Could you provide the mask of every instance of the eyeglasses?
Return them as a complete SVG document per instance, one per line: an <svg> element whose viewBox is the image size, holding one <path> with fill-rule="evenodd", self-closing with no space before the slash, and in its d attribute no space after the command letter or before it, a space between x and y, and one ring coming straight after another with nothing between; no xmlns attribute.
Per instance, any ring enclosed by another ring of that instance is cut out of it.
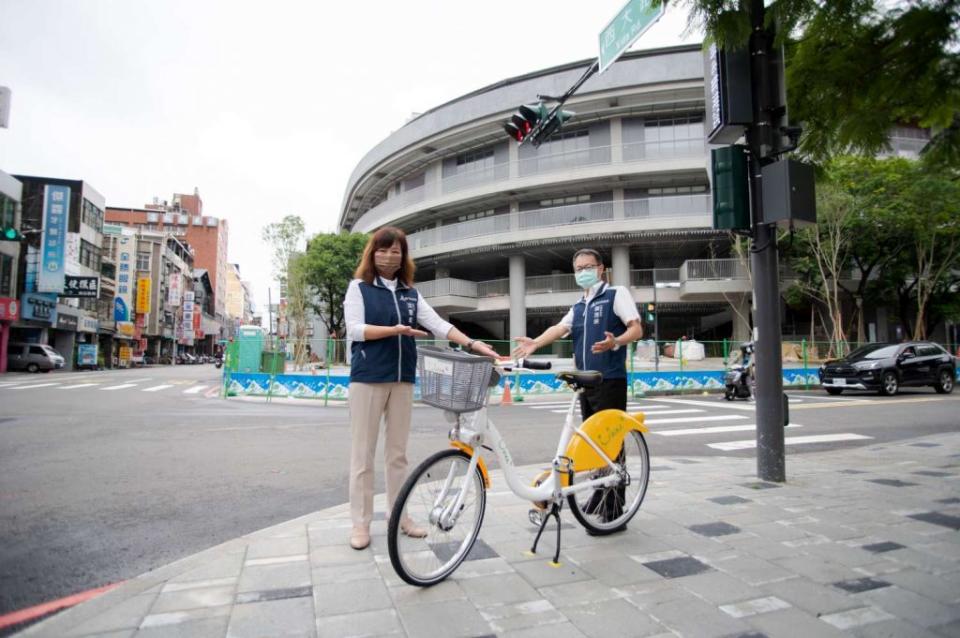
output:
<svg viewBox="0 0 960 638"><path fill-rule="evenodd" d="M599 269L599 264L590 264L588 265L582 265L574 267L574 272L577 273L581 272L585 270L594 269Z"/></svg>

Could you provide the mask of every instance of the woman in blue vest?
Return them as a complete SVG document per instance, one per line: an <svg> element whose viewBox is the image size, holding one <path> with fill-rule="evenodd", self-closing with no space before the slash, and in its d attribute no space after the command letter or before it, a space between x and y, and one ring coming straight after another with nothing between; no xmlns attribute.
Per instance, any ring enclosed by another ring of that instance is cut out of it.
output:
<svg viewBox="0 0 960 638"><path fill-rule="evenodd" d="M587 389L581 394L581 414L584 421L597 412L607 409L627 410L627 394L626 345L642 337L642 327L636 305L627 288L610 286L604 280L605 269L600 253L591 249L581 249L574 254L573 263L576 282L584 291L584 295L566 314L559 323L549 328L533 340L525 336L515 338L519 344L514 351L516 357L530 357L537 349L572 334L575 367L579 370L592 370L602 372L603 379L599 387ZM599 491L593 495L597 500L603 497ZM611 513L611 519L620 514Z"/></svg>
<svg viewBox="0 0 960 638"><path fill-rule="evenodd" d="M440 317L412 287L415 267L409 253L405 233L398 228L383 227L368 240L357 269L345 295L344 314L348 339L352 341L349 398L352 439L350 480L350 501L353 526L349 544L355 549L364 549L370 542L369 528L373 513L374 459L381 420L385 421L385 465L388 510L392 506L406 476L407 465L406 448L409 435L417 357L415 337L429 334L416 328L418 324L441 339L448 339L477 354L496 357L497 353L486 344L471 339ZM411 520L401 521L401 530L410 536L423 537L427 533Z"/></svg>

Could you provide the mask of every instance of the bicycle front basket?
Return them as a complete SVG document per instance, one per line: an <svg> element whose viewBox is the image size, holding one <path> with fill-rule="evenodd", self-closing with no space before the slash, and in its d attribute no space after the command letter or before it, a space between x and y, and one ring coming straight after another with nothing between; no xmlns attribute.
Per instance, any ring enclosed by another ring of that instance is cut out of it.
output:
<svg viewBox="0 0 960 638"><path fill-rule="evenodd" d="M418 371L422 401L434 407L458 413L465 413L481 409L486 401L489 383L493 369L492 361L488 358L456 351L421 345L418 349Z"/></svg>

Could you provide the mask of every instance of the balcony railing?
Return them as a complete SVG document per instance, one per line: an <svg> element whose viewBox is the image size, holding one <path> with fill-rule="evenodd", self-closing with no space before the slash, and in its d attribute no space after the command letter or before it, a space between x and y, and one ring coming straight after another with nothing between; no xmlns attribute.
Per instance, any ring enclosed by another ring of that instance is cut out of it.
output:
<svg viewBox="0 0 960 638"><path fill-rule="evenodd" d="M453 295L477 298L504 296L509 294L510 287L508 278L475 282L451 278L444 278L417 283L416 288L426 299L446 295ZM525 279L526 294L539 294L565 292L580 292L580 288L576 283L573 274L562 273L558 274L530 276ZM630 270L630 287L653 287L654 269ZM679 269L656 269L656 280L658 285L679 285ZM613 270L607 270L608 278L612 278Z"/></svg>
<svg viewBox="0 0 960 638"><path fill-rule="evenodd" d="M451 278L443 278L424 282L416 284L417 291L423 296L429 298L443 296L460 296L474 298L478 297L478 283L466 280Z"/></svg>
<svg viewBox="0 0 960 638"><path fill-rule="evenodd" d="M705 259L701 260L688 260L680 267L680 281L695 280L745 280L750 278L747 266L739 259Z"/></svg>
<svg viewBox="0 0 960 638"><path fill-rule="evenodd" d="M379 203L363 214L379 216L441 195L508 179L512 175L526 177L595 166L630 163L642 161L706 156L705 142L703 137L668 141L631 143L618 145L591 147L562 152L543 152L531 157L463 171L448 176L437 182L427 182L423 185L403 192Z"/></svg>
<svg viewBox="0 0 960 638"><path fill-rule="evenodd" d="M497 215L421 231L407 236L411 251L461 240L506 233L512 230L525 230L565 226L613 220L615 202L593 202ZM706 194L669 196L627 200L623 201L625 217L631 219L644 218L700 216L708 215L710 210L710 196Z"/></svg>

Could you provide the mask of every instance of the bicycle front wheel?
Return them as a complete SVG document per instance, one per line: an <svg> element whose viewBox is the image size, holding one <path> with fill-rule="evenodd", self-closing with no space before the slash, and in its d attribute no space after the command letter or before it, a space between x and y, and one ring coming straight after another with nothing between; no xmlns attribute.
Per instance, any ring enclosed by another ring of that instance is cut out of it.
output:
<svg viewBox="0 0 960 638"><path fill-rule="evenodd" d="M631 430L624 439L622 451L614 461L623 471L621 481L613 486L575 492L568 496L568 503L574 516L592 535L607 535L621 530L632 518L640 508L648 485L649 475L649 453L644 437L639 431ZM597 470L576 473L574 477L574 485L577 480L584 481L596 479L610 474L612 470L608 467Z"/></svg>
<svg viewBox="0 0 960 638"><path fill-rule="evenodd" d="M388 548L391 562L397 574L407 583L418 586L429 586L440 582L452 573L466 557L476 541L484 516L486 495L483 477L478 467L468 476L470 456L463 451L452 449L434 454L418 466L403 485L392 510L388 528ZM459 511L452 511L462 490L465 494Z"/></svg>

